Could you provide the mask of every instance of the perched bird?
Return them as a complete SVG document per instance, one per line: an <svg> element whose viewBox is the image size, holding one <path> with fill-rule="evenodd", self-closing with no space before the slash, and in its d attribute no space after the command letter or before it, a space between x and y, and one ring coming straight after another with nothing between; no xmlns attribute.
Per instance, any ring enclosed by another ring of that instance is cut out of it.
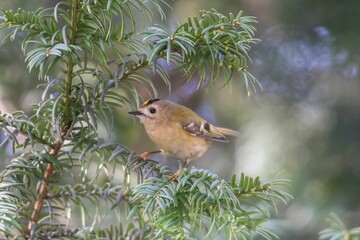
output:
<svg viewBox="0 0 360 240"><path fill-rule="evenodd" d="M190 161L201 157L206 152L212 141L224 142L228 142L225 135L238 136L238 132L230 129L213 126L190 109L186 107L165 99L150 99L142 103L144 104L135 111L129 112L129 114L137 116L142 124L143 124L147 133L151 140L161 148L161 151L147 152L139 155L145 159L151 154L161 152L172 155L184 161L183 167L187 165ZM178 177L180 170L178 170L172 177L173 180Z"/></svg>

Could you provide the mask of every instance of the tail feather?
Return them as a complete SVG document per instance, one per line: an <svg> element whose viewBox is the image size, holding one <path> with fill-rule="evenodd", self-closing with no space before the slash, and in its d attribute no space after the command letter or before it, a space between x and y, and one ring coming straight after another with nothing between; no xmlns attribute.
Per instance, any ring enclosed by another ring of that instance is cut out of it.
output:
<svg viewBox="0 0 360 240"><path fill-rule="evenodd" d="M215 128L221 133L221 134L233 136L239 136L240 134L240 133L234 130L226 128L218 127Z"/></svg>

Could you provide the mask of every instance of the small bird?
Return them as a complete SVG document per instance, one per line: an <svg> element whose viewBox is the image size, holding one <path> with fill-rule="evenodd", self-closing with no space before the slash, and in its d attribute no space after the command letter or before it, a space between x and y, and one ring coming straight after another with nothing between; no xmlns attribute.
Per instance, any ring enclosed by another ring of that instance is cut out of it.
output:
<svg viewBox="0 0 360 240"><path fill-rule="evenodd" d="M135 111L129 112L129 114L137 116L142 124L143 124L150 139L162 149L160 151L148 152L138 155L145 159L151 154L162 152L162 153L171 155L184 161L183 167L185 167L190 161L201 157L206 152L212 141L225 142L229 142L224 135L238 136L239 132L233 130L212 125L202 118L192 110L186 107L168 100L162 99L150 99L142 103L144 104ZM180 172L180 168L171 178L173 180L177 178Z"/></svg>

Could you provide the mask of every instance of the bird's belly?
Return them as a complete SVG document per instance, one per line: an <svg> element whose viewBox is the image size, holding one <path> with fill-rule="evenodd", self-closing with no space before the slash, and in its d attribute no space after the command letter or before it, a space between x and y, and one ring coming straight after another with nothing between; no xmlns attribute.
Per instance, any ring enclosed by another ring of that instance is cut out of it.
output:
<svg viewBox="0 0 360 240"><path fill-rule="evenodd" d="M158 132L148 131L148 134L152 141L158 145L165 153L170 154L183 160L190 161L194 159L199 158L205 153L211 142L211 141L205 139L197 136L192 136L184 131L179 134L178 131L175 136L173 129L167 129L167 134L158 134Z"/></svg>

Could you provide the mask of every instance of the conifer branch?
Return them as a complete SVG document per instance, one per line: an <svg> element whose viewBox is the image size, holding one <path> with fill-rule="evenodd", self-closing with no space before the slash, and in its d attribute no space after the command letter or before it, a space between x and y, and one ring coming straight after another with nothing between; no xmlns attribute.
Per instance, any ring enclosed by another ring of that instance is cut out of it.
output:
<svg viewBox="0 0 360 240"><path fill-rule="evenodd" d="M56 158L58 155L71 123L71 94L73 75L74 62L72 58L68 56L66 68L67 67L66 73L65 84L65 98L64 117L64 121L59 140L58 138L50 149L49 154ZM54 171L54 167L53 163L47 163L47 165L43 178L40 182L38 192L38 199L35 201L33 211L30 218L28 226L28 232L26 236L26 239L32 238L36 229L36 225L39 219L41 212L44 200L47 196L49 190L47 184L47 183L51 178ZM78 8L77 10L78 0L72 0L71 11L71 23L70 44L74 45L76 41L77 17ZM63 36L65 41L68 41L65 36ZM65 46L68 43L64 42Z"/></svg>

